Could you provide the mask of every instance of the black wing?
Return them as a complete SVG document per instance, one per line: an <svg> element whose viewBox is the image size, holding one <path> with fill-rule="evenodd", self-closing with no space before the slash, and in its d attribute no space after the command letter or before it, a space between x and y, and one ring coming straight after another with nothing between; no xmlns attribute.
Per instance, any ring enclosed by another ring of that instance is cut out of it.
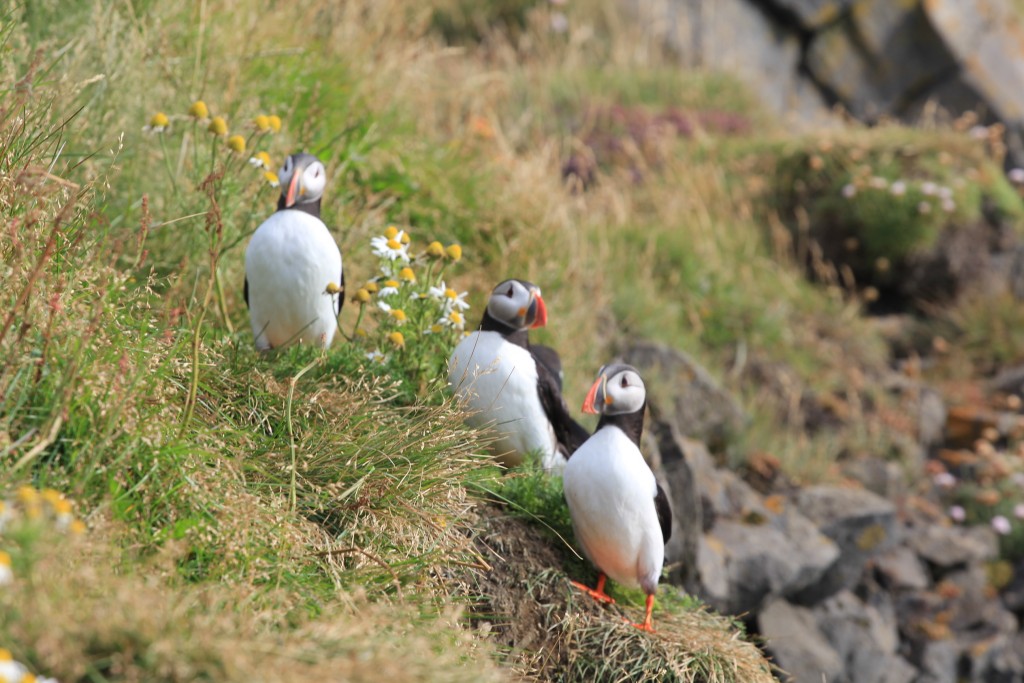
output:
<svg viewBox="0 0 1024 683"><path fill-rule="evenodd" d="M567 460L581 444L589 438L589 432L572 418L559 388L559 384L555 377L548 367L541 362L537 362L538 392L543 409L554 430L558 449Z"/></svg>
<svg viewBox="0 0 1024 683"><path fill-rule="evenodd" d="M248 284L247 276L244 281L244 287L243 291L245 302L248 309L249 305Z"/></svg>
<svg viewBox="0 0 1024 683"><path fill-rule="evenodd" d="M547 346L530 344L529 350L535 361L543 365L549 370L556 380L559 392L563 390L563 383L564 377L561 360L557 352L552 348Z"/></svg>
<svg viewBox="0 0 1024 683"><path fill-rule="evenodd" d="M672 525L672 511L667 497L660 484L656 484L657 493L654 499L655 506L660 525L663 535L664 542L667 543L671 537Z"/></svg>

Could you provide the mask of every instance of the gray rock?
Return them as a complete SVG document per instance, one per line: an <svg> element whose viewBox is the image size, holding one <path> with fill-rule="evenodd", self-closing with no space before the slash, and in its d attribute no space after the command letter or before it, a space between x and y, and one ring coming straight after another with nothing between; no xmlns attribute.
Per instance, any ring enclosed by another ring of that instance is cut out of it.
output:
<svg viewBox="0 0 1024 683"><path fill-rule="evenodd" d="M921 561L913 551L907 547L902 545L887 550L874 559L874 565L884 586L892 590L921 590L927 588L931 582L926 570Z"/></svg>
<svg viewBox="0 0 1024 683"><path fill-rule="evenodd" d="M655 420L673 424L678 432L708 444L712 448L723 446L730 436L742 428L747 419L739 405L702 366L685 353L667 346L650 343L639 343L626 350L622 355L625 361L635 366L645 378L649 400Z"/></svg>
<svg viewBox="0 0 1024 683"><path fill-rule="evenodd" d="M845 590L827 599L813 610L821 631L844 663L844 675L838 679L855 683L910 682L916 675L916 670L897 654L899 639L894 611L890 608L884 611L865 603L850 591Z"/></svg>
<svg viewBox="0 0 1024 683"><path fill-rule="evenodd" d="M957 664L959 657L959 650L953 642L946 640L924 642L916 659L920 674L915 683L957 683Z"/></svg>
<svg viewBox="0 0 1024 683"><path fill-rule="evenodd" d="M859 0L854 11L841 21L814 35L806 53L806 66L817 82L836 94L845 106L858 118L873 120L879 117L899 115L909 103L910 95L926 89L957 67L956 62L917 3L897 3L886 0Z"/></svg>
<svg viewBox="0 0 1024 683"><path fill-rule="evenodd" d="M907 544L922 558L937 568L944 570L994 558L998 551L998 542L995 534L990 528L982 526L967 527L938 524L930 524L907 532Z"/></svg>
<svg viewBox="0 0 1024 683"><path fill-rule="evenodd" d="M783 600L775 600L764 608L757 617L758 631L766 642L766 648L780 667L790 675L795 683L816 683L820 681L839 681L844 668L842 659L819 629L814 613L809 609L793 605Z"/></svg>
<svg viewBox="0 0 1024 683"><path fill-rule="evenodd" d="M939 393L933 390L921 387L919 395L918 404L918 440L923 447L930 449L941 445L945 436L945 428L947 413L945 402Z"/></svg>
<svg viewBox="0 0 1024 683"><path fill-rule="evenodd" d="M992 391L996 391L1007 394L1014 394L1018 396L1024 396L1024 366L1020 365L1010 367L1001 369L993 379L989 383L989 387Z"/></svg>
<svg viewBox="0 0 1024 683"><path fill-rule="evenodd" d="M820 578L798 593L791 595L792 599L802 604L814 604L843 589L854 587L863 572L865 563L868 558L892 546L896 540L895 508L892 503L866 490L821 486L814 486L800 490L795 497L797 508L813 522L823 534L833 540L841 553Z"/></svg>
<svg viewBox="0 0 1024 683"><path fill-rule="evenodd" d="M862 456L848 459L843 461L842 468L844 474L861 484L867 490L889 500L900 498L906 489L903 471L899 464L884 459L876 456ZM911 456L903 459L913 462L915 458Z"/></svg>
<svg viewBox="0 0 1024 683"><path fill-rule="evenodd" d="M703 584L702 596L719 611L732 614L755 613L768 598L795 593L818 580L833 564L840 551L807 520L794 509L761 524L750 524L729 520L719 520L701 544L699 565Z"/></svg>
<svg viewBox="0 0 1024 683"><path fill-rule="evenodd" d="M803 27L811 29L818 28L835 21L846 12L856 0L774 0L771 4L795 15Z"/></svg>

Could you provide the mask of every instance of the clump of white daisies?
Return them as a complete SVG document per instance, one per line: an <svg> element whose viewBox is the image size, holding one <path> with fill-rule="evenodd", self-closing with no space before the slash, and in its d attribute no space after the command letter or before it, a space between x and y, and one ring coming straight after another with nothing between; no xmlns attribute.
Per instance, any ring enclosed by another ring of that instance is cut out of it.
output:
<svg viewBox="0 0 1024 683"><path fill-rule="evenodd" d="M14 571L11 554L5 549L5 533L16 526L20 528L35 525L53 528L60 532L81 535L85 530L85 524L74 516L72 502L58 491L51 489L39 490L30 486L21 486L10 496L0 496L0 590L16 581L17 577ZM0 647L0 683L57 683L55 679L35 675L23 664L15 660L9 650Z"/></svg>
<svg viewBox="0 0 1024 683"><path fill-rule="evenodd" d="M414 372L436 372L438 364L444 362L456 342L464 334L468 309L467 292L452 288L445 278L447 267L462 260L462 246L433 241L420 251L415 251L409 231L390 226L382 234L371 239L371 250L379 260L378 274L357 289L351 299L360 307L352 338L364 340L368 350L365 357L373 363L392 364L399 363ZM372 321L372 326L361 327L365 313Z"/></svg>

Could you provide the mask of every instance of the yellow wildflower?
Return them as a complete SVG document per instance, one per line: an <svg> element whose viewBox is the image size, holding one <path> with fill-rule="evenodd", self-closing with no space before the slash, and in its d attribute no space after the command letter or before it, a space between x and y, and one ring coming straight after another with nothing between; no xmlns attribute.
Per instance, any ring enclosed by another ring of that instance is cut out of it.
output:
<svg viewBox="0 0 1024 683"><path fill-rule="evenodd" d="M441 258L445 255L445 251L443 246L440 242L435 240L428 245L426 249L426 253L430 256L436 258Z"/></svg>
<svg viewBox="0 0 1024 683"><path fill-rule="evenodd" d="M27 505L37 503L39 496L39 492L34 487L27 485L23 485L17 489L16 495L19 501Z"/></svg>
<svg viewBox="0 0 1024 683"><path fill-rule="evenodd" d="M397 322L402 323L407 322L407 316L402 309L391 309L390 314Z"/></svg>
<svg viewBox="0 0 1024 683"><path fill-rule="evenodd" d="M213 134L219 136L227 135L228 129L227 124L224 118L216 115L210 122L207 128L208 131Z"/></svg>
<svg viewBox="0 0 1024 683"><path fill-rule="evenodd" d="M151 118L148 125L143 128L144 132L156 133L160 133L169 127L170 122L168 116L162 112L156 112Z"/></svg>
<svg viewBox="0 0 1024 683"><path fill-rule="evenodd" d="M69 530L74 534L79 535L85 533L86 529L86 526L84 522L76 519L71 522L69 526Z"/></svg>
<svg viewBox="0 0 1024 683"><path fill-rule="evenodd" d="M61 498L52 503L55 512L59 515L63 515L70 514L72 510L72 505L69 500Z"/></svg>
<svg viewBox="0 0 1024 683"><path fill-rule="evenodd" d="M352 298L352 301L357 302L364 304L370 302L371 298L370 292L365 288L359 288L356 292Z"/></svg>
<svg viewBox="0 0 1024 683"><path fill-rule="evenodd" d="M246 146L246 142L244 137L240 135L233 135L227 139L226 144L229 148L238 153L244 153Z"/></svg>
<svg viewBox="0 0 1024 683"><path fill-rule="evenodd" d="M411 238L410 237L407 231L402 231L401 235L400 236L400 240L402 244L409 244Z"/></svg>
<svg viewBox="0 0 1024 683"><path fill-rule="evenodd" d="M401 332L396 331L389 334L387 338L393 344L399 348L404 348L405 344L404 337Z"/></svg>
<svg viewBox="0 0 1024 683"><path fill-rule="evenodd" d="M209 111L205 102L201 100L196 100L190 107L188 111L189 115L196 119L206 119L209 115Z"/></svg>
<svg viewBox="0 0 1024 683"><path fill-rule="evenodd" d="M271 186L277 188L280 184L279 178L275 172L267 170L263 175L266 180Z"/></svg>
<svg viewBox="0 0 1024 683"><path fill-rule="evenodd" d="M394 239L398 235L399 231L394 225L389 225L384 232L384 236L389 239Z"/></svg>
<svg viewBox="0 0 1024 683"><path fill-rule="evenodd" d="M446 250L447 255L454 261L459 261L462 257L462 249L460 245L456 244L452 244L447 247Z"/></svg>
<svg viewBox="0 0 1024 683"><path fill-rule="evenodd" d="M41 492L41 497L55 507L63 498L62 494L58 491L48 487Z"/></svg>
<svg viewBox="0 0 1024 683"><path fill-rule="evenodd" d="M258 131L262 133L268 132L270 129L270 124L269 117L265 115L261 114L261 115L256 116L253 122Z"/></svg>
<svg viewBox="0 0 1024 683"><path fill-rule="evenodd" d="M371 293L377 292L379 288L377 282L373 280L366 282L363 288L367 291Z"/></svg>
<svg viewBox="0 0 1024 683"><path fill-rule="evenodd" d="M409 267L403 267L399 273L399 277L403 280L410 282L416 282L416 277L414 271Z"/></svg>
<svg viewBox="0 0 1024 683"><path fill-rule="evenodd" d="M282 126L282 122L279 116L275 115L269 115L268 118L268 122L270 127L273 132L280 132Z"/></svg>
<svg viewBox="0 0 1024 683"><path fill-rule="evenodd" d="M13 661L13 656L10 651L4 648L0 648L0 662L4 662Z"/></svg>

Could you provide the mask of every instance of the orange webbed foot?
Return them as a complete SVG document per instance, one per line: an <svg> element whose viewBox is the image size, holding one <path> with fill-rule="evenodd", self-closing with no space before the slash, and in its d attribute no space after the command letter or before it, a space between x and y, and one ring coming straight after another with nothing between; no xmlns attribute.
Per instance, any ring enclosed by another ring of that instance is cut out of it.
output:
<svg viewBox="0 0 1024 683"><path fill-rule="evenodd" d="M585 593L597 601L608 604L614 604L615 600L604 591L604 587L606 580L605 574L600 574L596 588L593 589L579 582L571 581L571 584Z"/></svg>

